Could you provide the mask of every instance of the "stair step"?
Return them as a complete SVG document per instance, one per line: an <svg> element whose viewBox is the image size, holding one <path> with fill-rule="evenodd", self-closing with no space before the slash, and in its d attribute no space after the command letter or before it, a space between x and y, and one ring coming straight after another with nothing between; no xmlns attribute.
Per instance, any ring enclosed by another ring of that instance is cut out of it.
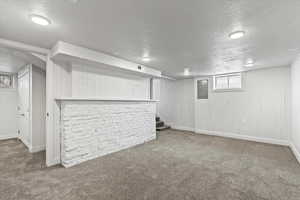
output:
<svg viewBox="0 0 300 200"><path fill-rule="evenodd" d="M161 131L166 130L172 128L169 126L165 126L161 127L157 127L156 129L157 131Z"/></svg>
<svg viewBox="0 0 300 200"><path fill-rule="evenodd" d="M159 121L157 122L156 123L156 127L163 127L164 126L164 122L163 121Z"/></svg>

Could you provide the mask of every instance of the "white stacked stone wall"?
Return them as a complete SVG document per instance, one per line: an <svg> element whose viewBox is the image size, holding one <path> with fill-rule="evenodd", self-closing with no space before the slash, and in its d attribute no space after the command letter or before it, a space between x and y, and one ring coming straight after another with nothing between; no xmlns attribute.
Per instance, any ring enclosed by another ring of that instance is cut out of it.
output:
<svg viewBox="0 0 300 200"><path fill-rule="evenodd" d="M63 166L68 167L78 164L82 162L125 149L152 140L156 138L156 131L155 116L156 106L154 102L109 102L87 101L81 102L69 101L61 102L61 160Z"/></svg>

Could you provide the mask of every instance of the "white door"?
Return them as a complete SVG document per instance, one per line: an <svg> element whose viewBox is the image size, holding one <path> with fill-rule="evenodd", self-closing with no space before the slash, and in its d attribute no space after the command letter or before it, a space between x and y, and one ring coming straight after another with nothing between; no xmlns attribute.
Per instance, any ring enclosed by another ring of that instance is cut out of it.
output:
<svg viewBox="0 0 300 200"><path fill-rule="evenodd" d="M18 76L18 123L19 137L22 141L28 148L31 143L30 130L30 78L29 73L28 71Z"/></svg>

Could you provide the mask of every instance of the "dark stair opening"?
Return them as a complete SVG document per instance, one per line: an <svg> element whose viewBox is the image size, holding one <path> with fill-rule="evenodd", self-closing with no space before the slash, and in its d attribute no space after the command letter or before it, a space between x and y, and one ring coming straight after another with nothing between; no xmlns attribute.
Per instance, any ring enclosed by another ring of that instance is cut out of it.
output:
<svg viewBox="0 0 300 200"><path fill-rule="evenodd" d="M170 128L171 127L167 125L166 126L164 122L160 120L160 117L156 116L156 130L158 131L162 131Z"/></svg>

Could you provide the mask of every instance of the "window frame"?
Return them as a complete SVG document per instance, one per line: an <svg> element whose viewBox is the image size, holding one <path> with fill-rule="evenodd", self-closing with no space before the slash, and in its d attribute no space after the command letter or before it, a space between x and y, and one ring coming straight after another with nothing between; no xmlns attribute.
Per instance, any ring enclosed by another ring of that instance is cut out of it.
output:
<svg viewBox="0 0 300 200"><path fill-rule="evenodd" d="M244 91L244 77L242 72L238 72L236 73L222 74L218 75L214 75L213 78L213 89L212 87L213 92L235 92ZM241 88L229 88L229 77L231 77L232 76L240 76L241 80ZM218 77L227 77L227 84L228 88L219 88L221 89L216 88L216 82Z"/></svg>

